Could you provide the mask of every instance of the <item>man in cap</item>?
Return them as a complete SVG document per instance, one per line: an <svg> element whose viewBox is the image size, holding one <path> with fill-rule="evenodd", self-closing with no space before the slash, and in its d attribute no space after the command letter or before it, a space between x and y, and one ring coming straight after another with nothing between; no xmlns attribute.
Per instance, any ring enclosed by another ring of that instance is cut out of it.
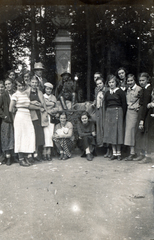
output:
<svg viewBox="0 0 154 240"><path fill-rule="evenodd" d="M36 74L34 74L39 83L38 86L39 90L43 92L44 90L44 83L48 81L44 78L42 76L44 68L42 63L40 62L36 62L34 65L34 73Z"/></svg>
<svg viewBox="0 0 154 240"><path fill-rule="evenodd" d="M77 87L76 80L74 82L72 79L72 75L70 73L66 72L65 72L61 74L62 80L61 80L56 88L55 94L57 98L57 100L60 100L62 106L65 111L67 109L66 100L67 100L71 101L72 105L72 107L75 103L77 99L76 98L77 93L76 95L77 88L76 90Z"/></svg>

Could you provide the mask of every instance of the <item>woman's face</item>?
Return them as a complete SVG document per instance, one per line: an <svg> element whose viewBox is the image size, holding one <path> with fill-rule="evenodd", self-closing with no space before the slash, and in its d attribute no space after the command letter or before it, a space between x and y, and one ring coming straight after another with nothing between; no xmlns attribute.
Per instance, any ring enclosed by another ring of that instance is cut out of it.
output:
<svg viewBox="0 0 154 240"><path fill-rule="evenodd" d="M25 86L18 82L17 83L17 90L21 92L23 92L25 90Z"/></svg>
<svg viewBox="0 0 154 240"><path fill-rule="evenodd" d="M7 80L5 82L5 87L7 91L11 91L12 90L12 86L13 86L11 81Z"/></svg>
<svg viewBox="0 0 154 240"><path fill-rule="evenodd" d="M66 116L65 115L61 115L60 118L60 122L61 124L65 124L66 122Z"/></svg>
<svg viewBox="0 0 154 240"><path fill-rule="evenodd" d="M127 84L129 87L133 87L135 85L135 81L134 81L133 77L129 77L127 80Z"/></svg>
<svg viewBox="0 0 154 240"><path fill-rule="evenodd" d="M82 115L84 116L81 116L81 120L83 124L87 124L88 122L88 117L86 115Z"/></svg>
<svg viewBox="0 0 154 240"><path fill-rule="evenodd" d="M116 80L112 78L108 83L108 84L111 89L115 89L116 87Z"/></svg>
<svg viewBox="0 0 154 240"><path fill-rule="evenodd" d="M96 73L95 75L94 73L94 81L96 81L96 79L100 77L100 74Z"/></svg>
<svg viewBox="0 0 154 240"><path fill-rule="evenodd" d="M32 79L31 82L31 86L33 89L37 89L38 85L38 80L34 79Z"/></svg>
<svg viewBox="0 0 154 240"><path fill-rule="evenodd" d="M104 85L104 84L101 80L97 80L96 83L96 87L97 85L98 89L103 89Z"/></svg>
<svg viewBox="0 0 154 240"><path fill-rule="evenodd" d="M0 96L4 91L4 85L2 84L0 84Z"/></svg>
<svg viewBox="0 0 154 240"><path fill-rule="evenodd" d="M120 79L120 80L124 80L126 76L125 71L122 69L118 71L118 75Z"/></svg>
<svg viewBox="0 0 154 240"><path fill-rule="evenodd" d="M148 83L148 79L145 77L140 77L139 79L139 83L142 88L144 88Z"/></svg>
<svg viewBox="0 0 154 240"><path fill-rule="evenodd" d="M14 72L10 72L8 76L10 79L15 80L15 73Z"/></svg>
<svg viewBox="0 0 154 240"><path fill-rule="evenodd" d="M46 87L45 90L46 94L49 95L52 93L52 88L48 87Z"/></svg>
<svg viewBox="0 0 154 240"><path fill-rule="evenodd" d="M27 86L31 85L30 84L30 75L28 73L24 75L24 81Z"/></svg>

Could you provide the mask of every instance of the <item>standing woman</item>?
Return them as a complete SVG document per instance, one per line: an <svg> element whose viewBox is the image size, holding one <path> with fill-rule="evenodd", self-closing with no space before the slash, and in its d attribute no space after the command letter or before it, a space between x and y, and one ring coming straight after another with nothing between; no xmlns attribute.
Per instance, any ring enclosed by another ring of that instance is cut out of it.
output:
<svg viewBox="0 0 154 240"><path fill-rule="evenodd" d="M34 154L34 159L38 161L41 161L42 154L44 143L45 145L44 133L42 125L41 116L41 112L42 112L47 109L46 108L45 100L44 99L43 94L38 88L38 80L34 75L31 80L31 88L29 88L26 90L27 94L30 99L31 107L31 115L34 128L35 132L35 136L36 150Z"/></svg>
<svg viewBox="0 0 154 240"><path fill-rule="evenodd" d="M116 75L119 82L119 87L124 91L128 90L127 89L127 82L126 78L127 76L127 72L125 68L123 67L121 67L117 70Z"/></svg>
<svg viewBox="0 0 154 240"><path fill-rule="evenodd" d="M127 77L127 84L128 88L126 94L127 105L126 122L125 132L124 145L126 145L130 147L130 155L127 157L126 157L125 161L132 161L135 155L135 141L136 127L138 115L139 107L139 94L141 90L141 87L138 86L135 81L135 77L133 74L129 74Z"/></svg>
<svg viewBox="0 0 154 240"><path fill-rule="evenodd" d="M15 153L18 153L19 159L19 164L26 167L31 165L32 161L32 153L34 153L35 149L35 136L34 129L31 118L30 111L29 112L30 101L25 91L25 83L21 76L16 79L17 89L17 91L12 95L11 100L10 107L10 111L13 112L14 106L17 109L14 120L14 126L15 146Z"/></svg>
<svg viewBox="0 0 154 240"><path fill-rule="evenodd" d="M52 94L53 86L51 83L47 82L44 84L45 90L44 98L45 100L48 114L49 124L49 125L45 127L44 128L45 143L43 151L43 156L44 160L48 160L48 161L52 160L51 152L51 148L53 148L53 141L52 137L53 137L54 128L55 124L54 125L55 120L55 116L58 110L58 108L56 108L56 104L57 102L56 97Z"/></svg>
<svg viewBox="0 0 154 240"><path fill-rule="evenodd" d="M5 80L5 87L6 91L0 96L0 118L2 118L1 131L1 139L2 151L3 151L5 155L5 159L6 165L11 165L11 156L13 156L14 142L13 123L13 117L12 113L9 112L10 99L13 93L13 85L11 79L9 79L9 78Z"/></svg>
<svg viewBox="0 0 154 240"><path fill-rule="evenodd" d="M126 97L124 91L123 91L118 87L117 86L118 82L116 77L113 75L109 75L108 80L107 78L107 83L110 88L106 93L104 98L105 102L106 114L105 118L104 131L104 142L112 145L112 149L113 153L111 160L113 160L117 158L118 160L122 160L121 155L121 144L123 144L123 124L127 106L126 101Z"/></svg>
<svg viewBox="0 0 154 240"><path fill-rule="evenodd" d="M94 103L96 108L96 114L95 112L96 118L96 143L98 147L102 147L103 146L104 128L105 109L104 102L105 89L104 84L104 79L100 77L98 77L95 82L96 82L95 95L95 99Z"/></svg>
<svg viewBox="0 0 154 240"><path fill-rule="evenodd" d="M147 163L151 161L151 160L148 156L148 148L149 138L148 134L149 124L149 116L150 118L148 105L151 101L151 96L152 88L150 82L151 79L148 73L147 73L144 72L139 74L139 83L142 88L142 91L141 91L139 104L140 106L139 110L137 127L136 140L136 149L140 155L139 156L136 160L141 161L140 163Z"/></svg>
<svg viewBox="0 0 154 240"><path fill-rule="evenodd" d="M73 147L74 136L73 131L73 126L71 122L67 121L67 116L65 112L62 112L60 115L60 123L55 126L54 132L53 139L60 155L59 159L62 160L66 160L71 157L71 151Z"/></svg>

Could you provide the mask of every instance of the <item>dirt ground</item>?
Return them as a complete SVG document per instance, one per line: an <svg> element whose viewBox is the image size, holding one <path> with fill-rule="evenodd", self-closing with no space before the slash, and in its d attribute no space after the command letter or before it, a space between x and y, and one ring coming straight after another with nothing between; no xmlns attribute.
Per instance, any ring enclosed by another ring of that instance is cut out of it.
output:
<svg viewBox="0 0 154 240"><path fill-rule="evenodd" d="M100 153L91 163L85 159L80 157L75 154L72 158L66 161L61 161L56 158L51 162L42 162L34 165L27 168L19 166L17 163L10 166L2 165L0 167L0 240L96 240L154 240L154 168L151 168L152 164L138 164L138 162L113 161L103 158Z"/></svg>

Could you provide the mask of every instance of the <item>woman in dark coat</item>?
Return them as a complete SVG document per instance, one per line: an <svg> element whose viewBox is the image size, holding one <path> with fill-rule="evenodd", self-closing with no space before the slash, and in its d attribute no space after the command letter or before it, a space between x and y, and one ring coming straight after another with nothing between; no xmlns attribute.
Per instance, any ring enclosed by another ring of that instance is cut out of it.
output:
<svg viewBox="0 0 154 240"><path fill-rule="evenodd" d="M87 112L83 112L80 117L80 121L78 123L77 127L79 138L78 144L79 148L83 150L85 152L87 160L90 161L94 160L93 159L93 153L92 155L95 145L95 138L96 134L95 127L94 123L90 121L90 117L88 113Z"/></svg>
<svg viewBox="0 0 154 240"><path fill-rule="evenodd" d="M1 131L1 139L2 151L4 152L5 156L5 160L7 165L11 165L11 156L13 156L14 142L13 123L13 117L12 113L9 112L10 98L12 96L13 92L13 85L11 79L6 79L5 82L5 86L6 90L0 97L0 118L2 118Z"/></svg>
<svg viewBox="0 0 154 240"><path fill-rule="evenodd" d="M151 161L151 160L148 156L148 148L149 142L150 144L148 133L149 135L150 119L150 112L148 106L147 108L148 105L151 101L151 97L152 87L150 83L150 77L148 73L147 73L144 72L139 75L139 83L142 88L140 98L139 104L140 106L139 110L137 126L136 141L136 149L139 154L140 154L138 158L135 160L142 161L139 163L147 163Z"/></svg>
<svg viewBox="0 0 154 240"><path fill-rule="evenodd" d="M124 91L122 91L118 86L117 88L118 83L117 78L113 75L109 75L108 79L107 80L108 86L111 88L106 93L104 98L105 102L105 106L106 112L105 116L104 133L104 142L112 145L113 156L111 157L111 161L112 160L116 159L121 160L121 144L123 144L123 138L124 126L123 124L127 106L126 101L126 97Z"/></svg>

